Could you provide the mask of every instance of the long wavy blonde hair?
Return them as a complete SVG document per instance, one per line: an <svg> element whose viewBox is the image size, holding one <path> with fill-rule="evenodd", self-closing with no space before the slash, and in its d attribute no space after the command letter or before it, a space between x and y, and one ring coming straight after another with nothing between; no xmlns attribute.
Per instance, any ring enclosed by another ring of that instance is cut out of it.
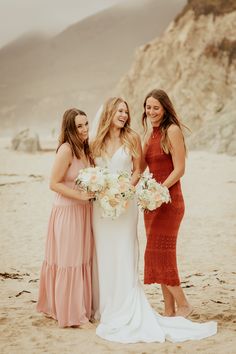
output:
<svg viewBox="0 0 236 354"><path fill-rule="evenodd" d="M91 149L93 157L98 157L104 155L106 152L106 144L109 137L109 131L112 124L112 121L118 109L119 103L125 103L128 113L128 118L124 126L121 130L120 135L121 143L125 146L132 156L136 157L138 156L137 145L137 134L131 129L130 124L131 121L129 108L127 102L123 99L119 97L113 97L108 99L104 106L103 110L101 114L100 120L96 136L91 144Z"/></svg>

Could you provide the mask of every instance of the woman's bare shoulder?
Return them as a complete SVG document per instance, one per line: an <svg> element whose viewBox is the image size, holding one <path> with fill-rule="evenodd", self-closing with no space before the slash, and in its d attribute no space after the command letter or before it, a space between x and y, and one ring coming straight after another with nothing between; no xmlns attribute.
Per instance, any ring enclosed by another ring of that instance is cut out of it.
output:
<svg viewBox="0 0 236 354"><path fill-rule="evenodd" d="M181 133L182 135L182 131L181 128L176 124L171 124L167 129L168 134L174 135L179 134Z"/></svg>
<svg viewBox="0 0 236 354"><path fill-rule="evenodd" d="M60 156L64 156L70 158L71 158L73 154L72 155L72 150L70 144L66 142L66 143L61 144L57 152Z"/></svg>

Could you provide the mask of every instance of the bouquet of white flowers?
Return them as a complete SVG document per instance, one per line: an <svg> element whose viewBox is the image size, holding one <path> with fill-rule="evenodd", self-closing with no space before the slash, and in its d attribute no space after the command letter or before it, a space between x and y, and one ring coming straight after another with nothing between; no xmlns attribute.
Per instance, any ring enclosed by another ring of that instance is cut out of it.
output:
<svg viewBox="0 0 236 354"><path fill-rule="evenodd" d="M102 191L106 184L106 177L108 173L106 169L98 167L89 167L80 170L75 182L79 187L80 188L87 192L91 192L95 193L96 198L98 194L98 193Z"/></svg>
<svg viewBox="0 0 236 354"><path fill-rule="evenodd" d="M171 200L168 188L164 186L157 182L156 181L153 177L151 173L147 173L142 175L138 184L136 188L136 192L138 200L138 204L140 207L142 211L151 211L161 206L162 203L167 203L171 201Z"/></svg>
<svg viewBox="0 0 236 354"><path fill-rule="evenodd" d="M134 197L135 192L135 188L130 183L130 176L127 172L113 173L109 173L106 168L96 167L88 167L80 170L78 175L75 181L78 186L82 189L88 192L93 192L95 196L94 200L98 200L99 203L102 209L102 216L105 217L117 218L122 212L124 212L128 205L128 201Z"/></svg>
<svg viewBox="0 0 236 354"><path fill-rule="evenodd" d="M106 184L102 191L98 195L98 201L103 211L102 214L103 217L110 217L114 219L120 216L125 210L128 206L129 200L133 198L135 193L135 188L130 183L130 175L124 171L120 173L116 173L112 174L110 173L106 175Z"/></svg>

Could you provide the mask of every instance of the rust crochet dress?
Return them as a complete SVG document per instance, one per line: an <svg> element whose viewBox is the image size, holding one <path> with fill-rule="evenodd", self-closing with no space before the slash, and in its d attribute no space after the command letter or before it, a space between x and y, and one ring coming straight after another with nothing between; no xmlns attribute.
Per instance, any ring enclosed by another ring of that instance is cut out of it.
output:
<svg viewBox="0 0 236 354"><path fill-rule="evenodd" d="M144 283L147 284L155 283L164 284L172 286L176 286L180 285L177 266L176 255L176 244L179 227L184 214L184 202L182 194L180 181L178 181L169 189L171 197L171 203L161 205L161 207L153 211L148 212L144 214L144 218L147 238L147 243L145 253ZM173 169L172 155L164 153L160 145L161 133L159 127L153 127L153 133L148 142L148 146L145 158L150 171L157 182L163 183Z"/></svg>

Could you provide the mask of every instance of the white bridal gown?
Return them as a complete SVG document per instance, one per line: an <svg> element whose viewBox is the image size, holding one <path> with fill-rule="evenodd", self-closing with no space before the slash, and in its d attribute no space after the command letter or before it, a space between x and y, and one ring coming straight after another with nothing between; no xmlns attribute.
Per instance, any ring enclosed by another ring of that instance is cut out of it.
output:
<svg viewBox="0 0 236 354"><path fill-rule="evenodd" d="M148 302L138 276L138 245L137 232L138 212L136 202L132 200L126 212L116 219L102 218L100 208L96 201L94 204L93 226L97 258L98 286L99 290L97 290L95 285L94 293L99 292L99 299L97 299L97 311L95 317L100 319L100 323L96 330L97 335L109 341L124 343L149 342L163 342L167 340L174 342L180 342L188 340L198 340L215 334L217 330L217 324L214 322L202 323L196 323L179 316L177 317L164 317L156 313L152 308ZM96 165L104 167L105 165L112 172L122 171L121 170L130 172L132 168L132 159L125 149L121 146L110 159L100 157L96 159Z"/></svg>

